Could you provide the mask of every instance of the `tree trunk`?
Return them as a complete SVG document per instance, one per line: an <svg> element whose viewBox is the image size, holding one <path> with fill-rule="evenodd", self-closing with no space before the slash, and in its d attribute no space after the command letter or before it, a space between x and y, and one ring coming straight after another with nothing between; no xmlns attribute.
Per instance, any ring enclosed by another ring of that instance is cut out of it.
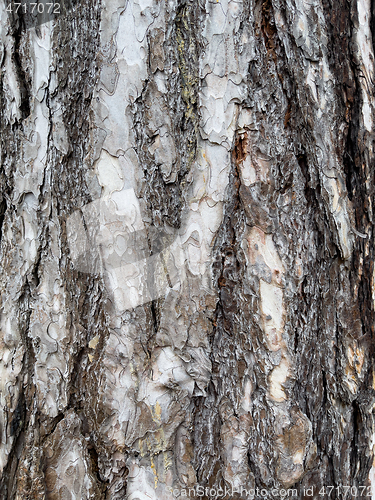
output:
<svg viewBox="0 0 375 500"><path fill-rule="evenodd" d="M274 499L285 497L331 499L375 497L374 432L374 353L375 289L373 216L374 194L374 78L375 2L364 0L172 0L82 0L48 22L30 24L30 12L7 13L8 0L0 10L1 251L0 364L0 499L88 499L171 500L177 498Z"/></svg>

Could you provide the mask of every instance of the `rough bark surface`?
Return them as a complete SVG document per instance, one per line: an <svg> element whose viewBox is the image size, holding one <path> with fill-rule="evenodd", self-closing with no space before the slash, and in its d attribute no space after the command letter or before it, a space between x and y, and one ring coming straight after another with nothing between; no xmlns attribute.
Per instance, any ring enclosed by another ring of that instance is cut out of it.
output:
<svg viewBox="0 0 375 500"><path fill-rule="evenodd" d="M374 359L375 286L373 217L374 193L374 76L375 2L361 0L83 0L55 20L26 30L22 12L10 18L3 0L0 9L0 240L0 499L88 499L171 500L205 488L204 500L227 488L224 499L279 498L280 489L295 488L295 498L323 498L321 487L333 486L330 499L352 498L338 486L357 487L357 496L375 496Z"/></svg>

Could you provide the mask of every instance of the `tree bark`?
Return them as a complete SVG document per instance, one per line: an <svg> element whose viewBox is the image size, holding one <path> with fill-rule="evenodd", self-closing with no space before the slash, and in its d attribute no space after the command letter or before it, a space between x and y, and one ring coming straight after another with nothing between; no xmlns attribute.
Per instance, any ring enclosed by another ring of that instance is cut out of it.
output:
<svg viewBox="0 0 375 500"><path fill-rule="evenodd" d="M375 294L373 214L374 196L374 79L375 3L367 0L128 0L82 0L48 23L29 25L23 11L8 16L4 1L0 11L0 129L1 133L0 274L0 499L104 499L247 498L375 498L374 425L374 324Z"/></svg>

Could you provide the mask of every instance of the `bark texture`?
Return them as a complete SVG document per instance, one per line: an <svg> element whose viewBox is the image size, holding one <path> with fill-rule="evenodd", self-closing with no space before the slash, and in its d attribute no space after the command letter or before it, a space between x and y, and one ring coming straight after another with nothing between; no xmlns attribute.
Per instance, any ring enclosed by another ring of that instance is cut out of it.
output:
<svg viewBox="0 0 375 500"><path fill-rule="evenodd" d="M375 3L370 0L106 0L82 0L54 21L26 29L23 13L8 17L3 0L0 9L0 240L0 499L87 499L170 500L188 495L188 488L228 488L225 499L264 498L279 498L275 490L295 488L297 498L322 498L321 487L334 486L330 499L352 498L337 486L365 487L361 496L375 496L374 360L375 282L374 259L374 75ZM201 498L214 497L207 489Z"/></svg>

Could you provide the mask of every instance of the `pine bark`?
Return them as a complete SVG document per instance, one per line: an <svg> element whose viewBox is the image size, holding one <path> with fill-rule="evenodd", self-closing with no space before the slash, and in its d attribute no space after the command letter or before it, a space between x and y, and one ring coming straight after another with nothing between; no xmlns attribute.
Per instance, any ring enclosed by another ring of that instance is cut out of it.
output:
<svg viewBox="0 0 375 500"><path fill-rule="evenodd" d="M374 80L375 2L368 0L83 0L48 23L30 26L22 11L9 17L4 1L0 8L0 241L0 499L89 499L170 500L204 492L200 498L281 498L280 489L290 490L295 498L328 498L375 497L374 428L374 220ZM357 488L345 496L345 487Z"/></svg>

